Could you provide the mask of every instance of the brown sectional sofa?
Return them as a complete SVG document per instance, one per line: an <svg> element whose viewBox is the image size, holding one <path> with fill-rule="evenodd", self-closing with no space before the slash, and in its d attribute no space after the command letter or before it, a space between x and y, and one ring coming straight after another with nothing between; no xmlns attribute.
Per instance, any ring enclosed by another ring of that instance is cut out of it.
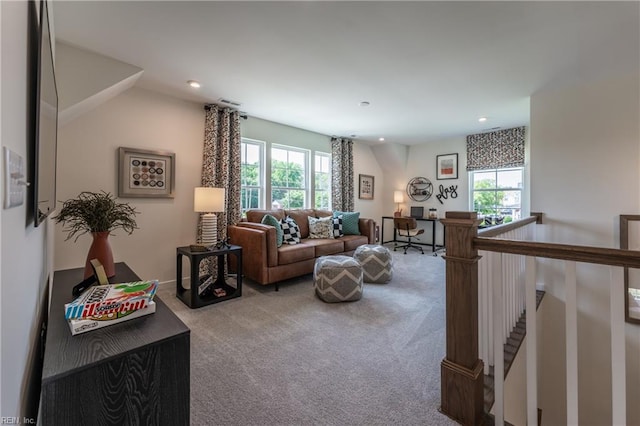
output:
<svg viewBox="0 0 640 426"><path fill-rule="evenodd" d="M346 235L342 237L333 239L309 239L308 217L324 217L333 215L330 211L310 209L288 210L276 209L274 210L248 210L246 219L236 225L228 226L228 236L231 243L243 247L243 272L244 276L261 284L266 285L276 283L276 291L280 281L313 272L316 257L327 255L352 255L356 248L364 244L375 244L375 223L373 219L360 218L358 223L361 235ZM265 214L270 214L279 220L288 215L294 219L300 228L302 240L300 244L292 245L284 244L278 248L276 242L276 227L259 223Z"/></svg>

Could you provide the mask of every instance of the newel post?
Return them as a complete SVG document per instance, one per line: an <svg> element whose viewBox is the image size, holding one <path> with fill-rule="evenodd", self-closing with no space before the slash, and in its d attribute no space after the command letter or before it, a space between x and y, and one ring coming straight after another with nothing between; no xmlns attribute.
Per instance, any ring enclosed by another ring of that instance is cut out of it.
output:
<svg viewBox="0 0 640 426"><path fill-rule="evenodd" d="M446 218L440 221L445 225L446 261L446 355L441 364L441 411L463 425L481 425L484 415L483 374L483 363L478 357L478 252L473 247L473 240L477 235L479 222L476 212L446 212Z"/></svg>

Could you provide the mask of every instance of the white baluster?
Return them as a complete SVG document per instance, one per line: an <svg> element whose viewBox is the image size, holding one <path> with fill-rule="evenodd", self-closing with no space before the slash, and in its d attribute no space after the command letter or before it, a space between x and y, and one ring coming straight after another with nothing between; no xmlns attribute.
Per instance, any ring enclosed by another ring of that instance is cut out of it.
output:
<svg viewBox="0 0 640 426"><path fill-rule="evenodd" d="M611 283L610 297L611 331L611 349L612 393L612 425L626 425L626 381L625 332L625 298L629 296L624 293L624 269L621 267L610 267Z"/></svg>
<svg viewBox="0 0 640 426"><path fill-rule="evenodd" d="M527 391L527 424L531 426L537 425L537 318L536 281L536 257L526 256L526 277L525 282L526 304L526 369Z"/></svg>
<svg viewBox="0 0 640 426"><path fill-rule="evenodd" d="M493 312L494 348L494 409L495 425L504 425L504 359L503 338L502 334L503 328L503 305L502 301L504 296L502 280L502 275L500 272L496 277L493 289L494 308ZM493 264L494 270L502 271L502 254L496 256Z"/></svg>
<svg viewBox="0 0 640 426"><path fill-rule="evenodd" d="M578 425L578 354L577 331L577 308L576 285L576 262L570 261L565 261L565 291L566 339L566 388L567 410L567 425Z"/></svg>

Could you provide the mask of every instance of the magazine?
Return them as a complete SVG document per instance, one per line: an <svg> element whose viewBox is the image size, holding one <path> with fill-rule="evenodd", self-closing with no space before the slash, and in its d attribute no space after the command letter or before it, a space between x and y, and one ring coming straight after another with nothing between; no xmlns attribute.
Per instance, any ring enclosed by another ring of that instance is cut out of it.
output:
<svg viewBox="0 0 640 426"><path fill-rule="evenodd" d="M158 280L142 281L94 286L90 287L72 302L65 304L65 319L76 319L102 316L107 314L128 312L146 308L152 300L158 287Z"/></svg>
<svg viewBox="0 0 640 426"><path fill-rule="evenodd" d="M146 307L138 310L121 313L113 313L82 319L70 319L68 321L72 335L80 334L129 320L154 313L156 310L156 304L154 301L150 301Z"/></svg>

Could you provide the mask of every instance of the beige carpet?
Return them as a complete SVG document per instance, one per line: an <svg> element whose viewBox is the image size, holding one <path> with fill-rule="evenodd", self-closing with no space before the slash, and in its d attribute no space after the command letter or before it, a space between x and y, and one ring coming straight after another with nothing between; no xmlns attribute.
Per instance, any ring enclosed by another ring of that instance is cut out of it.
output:
<svg viewBox="0 0 640 426"><path fill-rule="evenodd" d="M363 298L357 302L326 304L313 294L311 275L282 283L278 292L245 280L242 297L191 311L176 298L173 286L163 286L157 293L191 329L191 425L452 425L457 424L438 412L440 401L440 362L444 355L444 259L426 254L396 252L394 256L394 277L389 284L365 284Z"/></svg>

